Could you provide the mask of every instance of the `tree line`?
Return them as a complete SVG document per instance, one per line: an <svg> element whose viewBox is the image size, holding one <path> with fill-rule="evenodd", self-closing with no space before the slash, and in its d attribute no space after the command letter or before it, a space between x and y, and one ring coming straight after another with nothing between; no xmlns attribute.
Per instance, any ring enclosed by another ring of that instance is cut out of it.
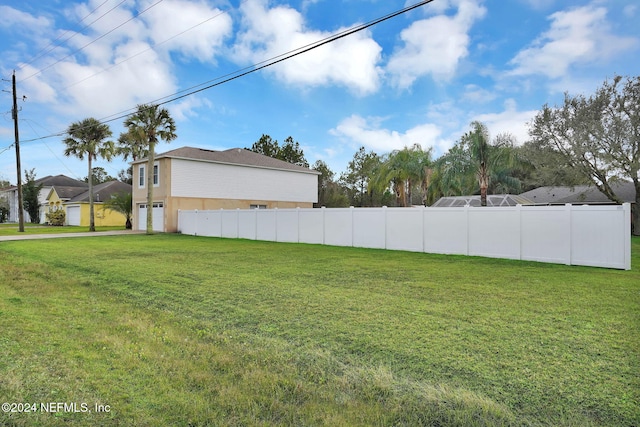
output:
<svg viewBox="0 0 640 427"><path fill-rule="evenodd" d="M562 186L593 185L614 203L623 203L622 199L614 190L614 184L624 181L633 183L635 190L635 205L632 211L634 234L640 235L640 152L640 76L628 77L615 76L612 80L608 80L591 96L565 94L563 104L556 106L544 105L529 124L529 140L520 145L512 135L505 133L492 138L486 125L478 121L470 123L470 129L440 158L434 160L432 149L422 147L419 143L381 155L360 146L345 170L339 176L321 159L311 166L320 173L318 189L318 206L334 207L401 206L421 205L429 206L443 196L480 195L482 205L486 206L487 194L516 194L544 186ZM298 143L289 137L282 148L268 136L264 135L251 150L302 165L308 164Z"/></svg>

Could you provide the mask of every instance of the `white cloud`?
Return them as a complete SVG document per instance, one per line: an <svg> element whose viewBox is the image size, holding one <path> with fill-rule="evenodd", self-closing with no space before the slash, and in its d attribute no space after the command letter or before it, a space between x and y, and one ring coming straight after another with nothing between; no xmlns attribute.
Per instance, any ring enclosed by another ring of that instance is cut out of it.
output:
<svg viewBox="0 0 640 427"><path fill-rule="evenodd" d="M544 33L529 47L519 52L510 62L516 67L509 74L519 75L542 74L552 78L558 78L566 74L571 66L575 64L602 61L607 60L631 48L637 44L637 39L621 37L612 34L609 24L606 18L607 10L603 7L585 6L579 8L554 13L549 18L551 22L550 29Z"/></svg>
<svg viewBox="0 0 640 427"><path fill-rule="evenodd" d="M441 15L413 22L410 26L401 32L400 37L404 43L403 47L395 52L390 59L387 68L392 77L393 84L401 88L409 88L418 77L430 74L437 80L448 80L454 76L460 61L468 55L468 48L470 41L468 33L475 21L482 18L487 10L474 1L461 0L456 2L458 10L455 16ZM445 10L441 7L435 10Z"/></svg>
<svg viewBox="0 0 640 427"><path fill-rule="evenodd" d="M472 118L472 121L480 121L486 125L493 136L503 133L508 133L516 137L519 144L522 144L529 139L528 130L528 124L538 112L537 110L525 111L517 111L517 106L516 101L512 99L507 99L504 104L505 108L504 112L496 113L481 114Z"/></svg>
<svg viewBox="0 0 640 427"><path fill-rule="evenodd" d="M290 84L306 86L320 86L334 84L348 87L356 93L365 94L374 92L379 88L381 69L377 66L382 48L372 39L369 31L362 31L268 68L280 79ZM244 63L258 63L329 37L330 33L305 29L303 16L294 9L284 6L267 9L265 0L249 0L241 6L245 30L239 34L234 51L238 61Z"/></svg>
<svg viewBox="0 0 640 427"><path fill-rule="evenodd" d="M26 33L32 33L47 29L51 26L51 22L46 17L36 17L32 15L5 5L0 5L0 16L3 16L0 20L0 28L10 28L18 30L21 30Z"/></svg>
<svg viewBox="0 0 640 427"><path fill-rule="evenodd" d="M350 145L358 147L363 146L376 152L382 154L419 144L424 148L433 147L439 147L443 144L440 138L441 130L435 125L430 123L422 124L407 130L403 133L393 130L385 129L380 127L382 119L378 118L364 118L357 115L353 115L339 122L338 126L329 132L333 135L345 139Z"/></svg>
<svg viewBox="0 0 640 427"><path fill-rule="evenodd" d="M465 91L463 95L463 100L468 101L475 104L482 104L490 102L496 98L496 93L483 88L474 84L469 84L465 86Z"/></svg>
<svg viewBox="0 0 640 427"><path fill-rule="evenodd" d="M148 25L150 36L154 44L162 43L162 49L176 51L185 56L192 56L203 62L212 60L222 47L225 39L231 35L232 25L232 19L228 14L201 1L196 2L181 0L165 0L161 7L151 9L143 16Z"/></svg>

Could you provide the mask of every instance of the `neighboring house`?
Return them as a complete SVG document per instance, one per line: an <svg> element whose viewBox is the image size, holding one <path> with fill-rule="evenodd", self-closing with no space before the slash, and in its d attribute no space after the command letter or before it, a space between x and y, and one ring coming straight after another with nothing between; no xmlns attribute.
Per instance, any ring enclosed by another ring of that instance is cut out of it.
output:
<svg viewBox="0 0 640 427"><path fill-rule="evenodd" d="M311 208L317 200L318 172L243 149L236 148L223 151L218 151L189 147L182 147L156 156L153 171L147 171L147 160L143 159L133 162L133 229L146 230L147 194L147 173L153 173L153 230L176 233L178 210L195 210L270 208Z"/></svg>
<svg viewBox="0 0 640 427"><path fill-rule="evenodd" d="M87 188L61 187L54 186L51 189L47 198L47 205L45 209L47 212L64 209L66 214L66 225L85 226L89 226L90 222L89 207L89 192ZM94 195L94 222L96 226L124 226L126 222L126 217L122 214L104 207L104 202L108 200L117 193L123 192L130 193L132 189L131 185L116 180L94 185L93 189Z"/></svg>
<svg viewBox="0 0 640 427"><path fill-rule="evenodd" d="M463 207L468 206L481 207L481 195L471 195L469 196L448 196L442 197L435 202L431 207ZM534 204L528 198L516 195L506 194L501 195L487 195L487 207L501 207L521 205L529 205Z"/></svg>
<svg viewBox="0 0 640 427"><path fill-rule="evenodd" d="M594 186L583 186L565 187L540 187L521 194L519 195L529 199L536 204L615 204ZM625 202L635 204L635 189L633 183L624 181L612 184L612 191Z"/></svg>
<svg viewBox="0 0 640 427"><path fill-rule="evenodd" d="M71 178L64 175L59 175L55 176L47 176L36 180L34 184L38 185L43 184L38 196L40 208L40 222L44 223L46 219L45 215L47 211L47 198L51 190L55 186L61 188L73 188L79 191L81 190L86 191L88 184L82 181ZM18 222L18 195L17 186L12 186L2 190L8 202L9 206L9 211L8 222ZM28 214L25 210L24 214L25 222L31 222Z"/></svg>

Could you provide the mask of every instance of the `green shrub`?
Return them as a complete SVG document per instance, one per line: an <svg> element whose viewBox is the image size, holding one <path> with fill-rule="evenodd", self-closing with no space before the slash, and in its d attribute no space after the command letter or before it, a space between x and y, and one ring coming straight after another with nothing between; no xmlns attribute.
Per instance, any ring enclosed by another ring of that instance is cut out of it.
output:
<svg viewBox="0 0 640 427"><path fill-rule="evenodd" d="M66 215L65 216L65 211L61 210L60 210L52 212L46 213L46 218L49 225L56 226L61 226L65 225Z"/></svg>

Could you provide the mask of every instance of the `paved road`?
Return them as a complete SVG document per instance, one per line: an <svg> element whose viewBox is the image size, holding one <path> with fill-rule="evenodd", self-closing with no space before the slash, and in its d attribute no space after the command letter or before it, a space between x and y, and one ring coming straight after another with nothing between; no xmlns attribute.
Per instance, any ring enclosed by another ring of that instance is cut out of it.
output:
<svg viewBox="0 0 640 427"><path fill-rule="evenodd" d="M92 237L107 236L133 234L144 234L144 231L122 230L115 230L113 231L91 232L67 233L45 234L22 234L16 235L0 236L0 242L5 241L28 240L76 237Z"/></svg>

